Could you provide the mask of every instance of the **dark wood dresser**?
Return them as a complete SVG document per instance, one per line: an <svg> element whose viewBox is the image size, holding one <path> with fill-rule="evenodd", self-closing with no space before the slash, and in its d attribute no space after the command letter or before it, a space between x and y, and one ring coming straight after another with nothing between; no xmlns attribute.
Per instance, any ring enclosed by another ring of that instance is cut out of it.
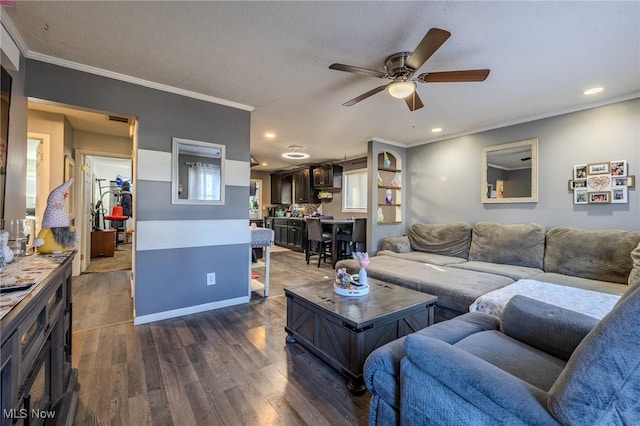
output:
<svg viewBox="0 0 640 426"><path fill-rule="evenodd" d="M75 252L58 255L34 255L17 258L2 274L0 285L7 285L14 281L18 283L34 282L28 289L0 293L0 400L2 408L0 415L0 426L8 426L13 424L34 425L72 425L74 420L78 397L77 370L72 368L72 262Z"/></svg>

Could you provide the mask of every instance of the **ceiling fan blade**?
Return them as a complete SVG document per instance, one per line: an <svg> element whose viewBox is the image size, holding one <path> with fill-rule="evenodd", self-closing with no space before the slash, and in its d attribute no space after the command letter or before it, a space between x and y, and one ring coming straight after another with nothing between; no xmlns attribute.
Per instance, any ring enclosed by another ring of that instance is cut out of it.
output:
<svg viewBox="0 0 640 426"><path fill-rule="evenodd" d="M384 90L386 86L387 85L382 85L367 92L351 100L344 103L343 102L343 106L347 106L345 107L351 106L367 98Z"/></svg>
<svg viewBox="0 0 640 426"><path fill-rule="evenodd" d="M427 73L421 74L418 78L419 81L426 83L451 82L480 82L485 80L491 71L488 69L479 69L477 70L449 71L441 72Z"/></svg>
<svg viewBox="0 0 640 426"><path fill-rule="evenodd" d="M406 103L410 110L410 111L414 111L419 109L423 107L424 106L416 90L411 95L405 98Z"/></svg>
<svg viewBox="0 0 640 426"><path fill-rule="evenodd" d="M451 33L445 30L435 28L431 28L407 60L405 65L414 70L418 70L435 51L450 37Z"/></svg>
<svg viewBox="0 0 640 426"><path fill-rule="evenodd" d="M386 74L382 72L374 70L347 65L336 63L329 66L330 69L348 72L365 75L375 77L382 78L386 78Z"/></svg>

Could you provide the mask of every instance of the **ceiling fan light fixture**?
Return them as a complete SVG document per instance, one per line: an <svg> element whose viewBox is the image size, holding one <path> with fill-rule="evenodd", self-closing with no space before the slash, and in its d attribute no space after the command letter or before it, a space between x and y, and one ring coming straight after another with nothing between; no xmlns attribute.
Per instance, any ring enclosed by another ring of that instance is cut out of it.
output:
<svg viewBox="0 0 640 426"><path fill-rule="evenodd" d="M402 80L398 80L400 81L395 81L391 83L387 86L387 90L391 96L400 99L404 99L414 93L416 86L415 82L413 82Z"/></svg>

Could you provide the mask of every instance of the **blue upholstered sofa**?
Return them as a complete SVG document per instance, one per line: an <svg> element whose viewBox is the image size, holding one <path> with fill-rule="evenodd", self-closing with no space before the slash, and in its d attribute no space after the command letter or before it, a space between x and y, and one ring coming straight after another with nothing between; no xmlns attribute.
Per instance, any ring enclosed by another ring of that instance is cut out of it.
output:
<svg viewBox="0 0 640 426"><path fill-rule="evenodd" d="M507 304L501 326L496 318L480 312L469 313L444 321L383 346L372 353L366 361L364 372L366 386L373 395L370 408L370 425L391 425L396 424L419 425L622 425L640 424L640 284L629 287L612 311L600 321L582 314L522 296L516 296Z"/></svg>

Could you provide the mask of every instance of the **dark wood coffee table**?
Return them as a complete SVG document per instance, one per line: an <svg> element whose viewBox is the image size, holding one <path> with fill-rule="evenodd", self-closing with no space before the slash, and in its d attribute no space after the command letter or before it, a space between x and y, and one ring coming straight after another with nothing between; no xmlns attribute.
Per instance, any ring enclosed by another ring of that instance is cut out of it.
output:
<svg viewBox="0 0 640 426"><path fill-rule="evenodd" d="M416 291L369 278L370 291L368 295L356 297L340 296L333 291L333 279L294 288L284 288L287 299L286 342L290 344L298 342L340 372L348 379L347 386L353 394L362 394L366 390L363 379L363 367L366 357L375 349L393 340L433 324L436 296Z"/></svg>

